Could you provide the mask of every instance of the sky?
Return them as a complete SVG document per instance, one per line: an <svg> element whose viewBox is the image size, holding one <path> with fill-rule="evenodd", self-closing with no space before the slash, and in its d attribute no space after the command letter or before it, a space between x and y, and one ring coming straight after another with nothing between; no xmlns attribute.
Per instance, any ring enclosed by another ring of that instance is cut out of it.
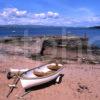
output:
<svg viewBox="0 0 100 100"><path fill-rule="evenodd" d="M82 26L93 26L100 25L100 0L0 0L0 25L10 25L14 24L23 25L39 25L56 26L75 26L73 27Z"/></svg>

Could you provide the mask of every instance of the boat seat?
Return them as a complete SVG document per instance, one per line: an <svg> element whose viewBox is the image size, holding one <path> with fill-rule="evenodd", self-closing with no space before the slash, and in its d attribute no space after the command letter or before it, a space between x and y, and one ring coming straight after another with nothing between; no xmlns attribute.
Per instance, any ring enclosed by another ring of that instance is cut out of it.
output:
<svg viewBox="0 0 100 100"><path fill-rule="evenodd" d="M63 65L57 64L53 64L51 65L50 65L37 69L33 71L33 74L37 76L37 77L41 77L49 75L60 69L62 66Z"/></svg>
<svg viewBox="0 0 100 100"><path fill-rule="evenodd" d="M55 71L56 71L62 67L58 65L50 65L49 64L48 69Z"/></svg>
<svg viewBox="0 0 100 100"><path fill-rule="evenodd" d="M49 75L53 73L55 71L49 71L45 73L46 72L42 72L34 71L33 74L39 77L41 77Z"/></svg>

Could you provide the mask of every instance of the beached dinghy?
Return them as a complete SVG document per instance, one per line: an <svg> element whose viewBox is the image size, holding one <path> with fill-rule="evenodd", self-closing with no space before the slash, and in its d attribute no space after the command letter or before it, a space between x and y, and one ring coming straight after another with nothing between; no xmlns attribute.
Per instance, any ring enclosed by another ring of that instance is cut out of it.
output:
<svg viewBox="0 0 100 100"><path fill-rule="evenodd" d="M21 75L20 79L22 86L24 89L28 89L28 88L43 84L44 83L46 83L55 79L56 79L56 82L59 82L61 77L61 72L63 68L63 65L62 64L50 63L52 64L47 64L43 66L37 67L33 69L29 70L25 72Z"/></svg>

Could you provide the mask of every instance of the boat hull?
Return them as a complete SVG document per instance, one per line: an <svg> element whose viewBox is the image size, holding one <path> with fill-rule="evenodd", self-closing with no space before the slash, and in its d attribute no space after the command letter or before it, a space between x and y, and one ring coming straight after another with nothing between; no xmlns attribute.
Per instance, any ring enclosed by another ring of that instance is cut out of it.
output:
<svg viewBox="0 0 100 100"><path fill-rule="evenodd" d="M20 79L21 81L22 86L24 89L28 89L28 88L40 85L51 81L57 78L61 73L61 71L59 71L59 72L51 76L43 78L39 78L38 80L38 78L32 79L22 79L24 78Z"/></svg>

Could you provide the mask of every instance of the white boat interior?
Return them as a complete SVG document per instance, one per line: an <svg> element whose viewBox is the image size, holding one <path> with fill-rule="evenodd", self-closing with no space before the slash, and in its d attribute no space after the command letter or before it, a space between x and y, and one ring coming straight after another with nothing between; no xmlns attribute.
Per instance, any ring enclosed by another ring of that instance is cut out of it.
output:
<svg viewBox="0 0 100 100"><path fill-rule="evenodd" d="M41 67L38 67L32 70L28 71L24 74L23 73L22 78L28 78L26 79L30 78L28 79L35 78L43 77L51 75L57 71L62 67L64 67L60 64L57 65L54 63L50 64L48 64Z"/></svg>

